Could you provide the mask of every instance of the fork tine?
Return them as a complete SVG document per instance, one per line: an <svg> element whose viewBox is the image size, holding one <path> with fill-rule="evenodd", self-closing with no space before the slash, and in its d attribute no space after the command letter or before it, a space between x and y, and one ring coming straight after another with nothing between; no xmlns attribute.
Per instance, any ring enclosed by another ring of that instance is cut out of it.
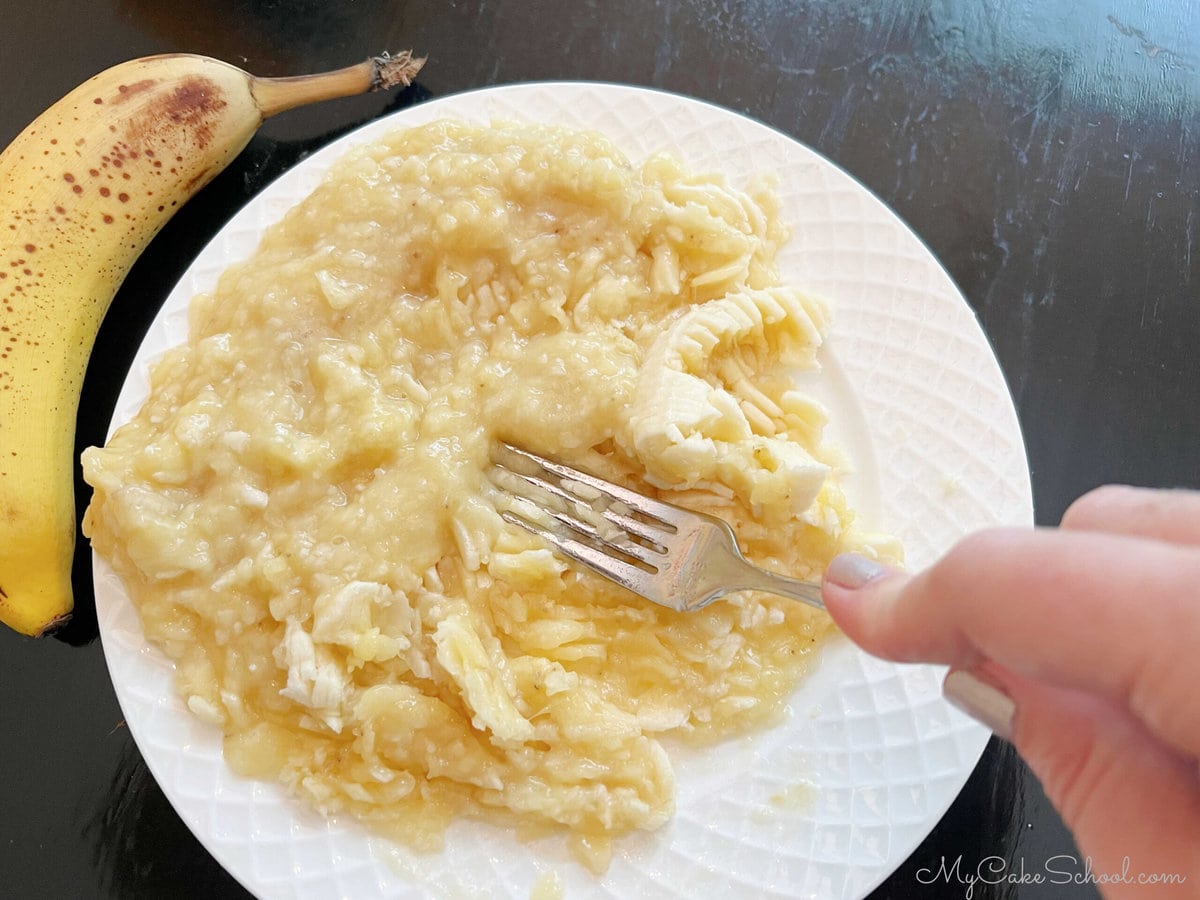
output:
<svg viewBox="0 0 1200 900"><path fill-rule="evenodd" d="M625 541L604 534L592 524L574 515L568 510L559 510L538 503L534 498L511 491L504 485L497 485L508 492L517 505L507 508L515 515L537 523L542 516L549 517L563 527L612 552L644 565L649 572L655 572L663 561L666 548L660 545L649 547L631 540L625 535ZM523 515L527 506L536 510L537 516ZM572 507L581 501L572 497ZM506 470L506 474L516 474Z"/></svg>
<svg viewBox="0 0 1200 900"><path fill-rule="evenodd" d="M586 485L613 499L617 500L634 511L676 531L679 518L690 514L671 504L655 500L620 485L564 465L502 441L499 445L507 451L533 463L543 470L552 473L560 478ZM578 501L585 498L570 496L571 501Z"/></svg>
<svg viewBox="0 0 1200 900"><path fill-rule="evenodd" d="M676 529L672 526L649 525L609 507L595 511L622 530L637 537L651 545L649 549L665 551L663 528L669 528L673 533ZM587 499L572 493L553 481L509 468L500 463L493 463L499 470L526 484L560 499L572 507L578 504L588 505ZM505 485L499 485L505 489L510 489Z"/></svg>
<svg viewBox="0 0 1200 900"><path fill-rule="evenodd" d="M560 534L523 517L509 510L503 510L500 515L504 520L538 536L552 545L565 555L577 561L603 576L643 596L649 596L650 573L633 564L614 557L603 551L574 538Z"/></svg>

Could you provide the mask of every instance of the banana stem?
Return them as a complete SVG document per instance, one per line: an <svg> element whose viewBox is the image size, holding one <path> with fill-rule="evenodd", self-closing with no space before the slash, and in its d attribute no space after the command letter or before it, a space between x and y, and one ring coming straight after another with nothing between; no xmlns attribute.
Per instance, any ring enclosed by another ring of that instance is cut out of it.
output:
<svg viewBox="0 0 1200 900"><path fill-rule="evenodd" d="M266 78L250 76L250 91L264 118L292 108L334 98L357 95L370 91L390 88L399 85L408 86L424 64L425 58L414 58L410 50L392 56L385 53L352 66L329 72L290 77Z"/></svg>

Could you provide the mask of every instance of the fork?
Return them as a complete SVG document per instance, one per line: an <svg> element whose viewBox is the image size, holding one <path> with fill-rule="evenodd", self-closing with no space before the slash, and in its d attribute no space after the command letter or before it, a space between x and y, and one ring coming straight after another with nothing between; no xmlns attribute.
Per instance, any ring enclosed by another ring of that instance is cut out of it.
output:
<svg viewBox="0 0 1200 900"><path fill-rule="evenodd" d="M732 528L721 519L649 497L625 487L501 441L492 450L490 481L508 499L500 513L504 520L541 537L566 556L648 600L681 612L700 609L730 592L748 590L768 592L797 599L823 610L820 585L772 573L749 563L741 553Z"/></svg>

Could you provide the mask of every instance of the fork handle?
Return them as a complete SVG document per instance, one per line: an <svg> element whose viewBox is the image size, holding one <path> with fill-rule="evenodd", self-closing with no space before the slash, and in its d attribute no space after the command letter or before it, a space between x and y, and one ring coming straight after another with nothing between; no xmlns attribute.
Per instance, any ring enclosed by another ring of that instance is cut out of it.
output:
<svg viewBox="0 0 1200 900"><path fill-rule="evenodd" d="M772 593L804 602L819 609L825 609L821 594L820 584L776 574L760 568L742 559L743 571L739 573L738 585L730 590L752 590Z"/></svg>

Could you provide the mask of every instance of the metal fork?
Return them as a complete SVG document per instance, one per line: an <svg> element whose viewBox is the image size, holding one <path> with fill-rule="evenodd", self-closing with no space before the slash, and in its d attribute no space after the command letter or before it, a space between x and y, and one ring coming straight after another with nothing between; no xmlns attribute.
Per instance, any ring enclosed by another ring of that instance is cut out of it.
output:
<svg viewBox="0 0 1200 900"><path fill-rule="evenodd" d="M509 499L500 512L505 521L538 535L567 556L650 601L682 612L699 609L730 592L745 590L764 591L800 600L822 609L820 585L764 571L743 557L731 527L719 518L648 497L627 488L506 443L498 443L492 452L491 482Z"/></svg>

